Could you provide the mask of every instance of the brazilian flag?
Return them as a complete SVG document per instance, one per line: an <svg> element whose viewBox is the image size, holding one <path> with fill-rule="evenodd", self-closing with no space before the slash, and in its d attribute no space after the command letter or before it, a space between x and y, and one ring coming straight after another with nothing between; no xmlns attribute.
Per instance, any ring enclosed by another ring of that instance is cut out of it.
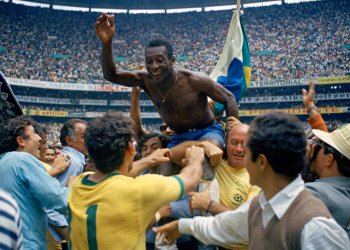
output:
<svg viewBox="0 0 350 250"><path fill-rule="evenodd" d="M217 82L233 93L238 103L241 98L245 96L247 90L250 84L251 78L251 72L250 57L248 39L244 27L242 18L238 11L234 11L230 24L224 48L214 69L210 76L213 80ZM214 113L217 114L222 111L224 107L222 104L215 102L214 107Z"/></svg>

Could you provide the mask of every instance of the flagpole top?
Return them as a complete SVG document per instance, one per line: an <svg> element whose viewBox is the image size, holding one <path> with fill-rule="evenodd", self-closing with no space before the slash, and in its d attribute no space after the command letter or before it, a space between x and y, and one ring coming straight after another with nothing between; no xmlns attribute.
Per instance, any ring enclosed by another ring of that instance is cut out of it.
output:
<svg viewBox="0 0 350 250"><path fill-rule="evenodd" d="M236 9L238 12L239 14L240 12L241 1L239 0L237 0L236 5Z"/></svg>

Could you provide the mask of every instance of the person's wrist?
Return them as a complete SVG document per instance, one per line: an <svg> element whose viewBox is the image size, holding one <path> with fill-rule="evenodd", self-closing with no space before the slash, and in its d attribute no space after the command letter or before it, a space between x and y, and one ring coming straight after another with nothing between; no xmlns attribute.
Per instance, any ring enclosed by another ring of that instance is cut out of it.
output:
<svg viewBox="0 0 350 250"><path fill-rule="evenodd" d="M206 212L207 213L211 212L210 211L210 208L213 202L213 200L210 200L207 207Z"/></svg>
<svg viewBox="0 0 350 250"><path fill-rule="evenodd" d="M306 112L309 114L314 110L318 112L319 112L319 109L314 105L312 105L306 108Z"/></svg>

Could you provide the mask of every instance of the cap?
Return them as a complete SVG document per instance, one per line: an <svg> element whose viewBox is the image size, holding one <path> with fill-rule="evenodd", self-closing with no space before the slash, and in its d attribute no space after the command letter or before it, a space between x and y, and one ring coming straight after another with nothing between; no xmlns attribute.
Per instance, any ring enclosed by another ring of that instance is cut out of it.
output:
<svg viewBox="0 0 350 250"><path fill-rule="evenodd" d="M315 129L312 130L315 136L317 137L334 148L347 158L350 159L350 123L342 126L330 133Z"/></svg>

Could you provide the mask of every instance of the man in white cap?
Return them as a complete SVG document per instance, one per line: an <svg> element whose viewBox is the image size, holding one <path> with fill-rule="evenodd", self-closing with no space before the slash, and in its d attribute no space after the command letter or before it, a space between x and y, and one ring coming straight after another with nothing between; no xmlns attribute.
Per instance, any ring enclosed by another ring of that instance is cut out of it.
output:
<svg viewBox="0 0 350 250"><path fill-rule="evenodd" d="M344 228L350 239L350 123L343 126L330 133L314 129L313 132L315 136L313 140L312 150L311 165L319 179L314 182L306 183L306 188L323 202L327 207L334 218L340 226Z"/></svg>

